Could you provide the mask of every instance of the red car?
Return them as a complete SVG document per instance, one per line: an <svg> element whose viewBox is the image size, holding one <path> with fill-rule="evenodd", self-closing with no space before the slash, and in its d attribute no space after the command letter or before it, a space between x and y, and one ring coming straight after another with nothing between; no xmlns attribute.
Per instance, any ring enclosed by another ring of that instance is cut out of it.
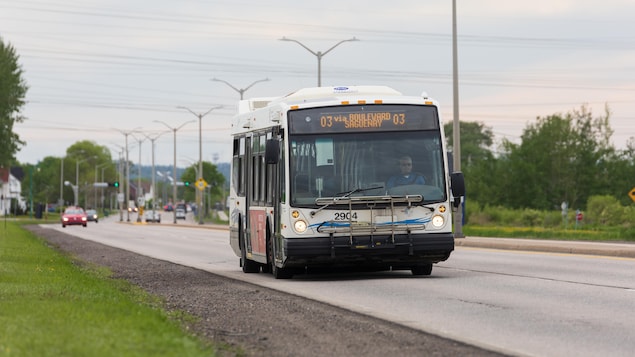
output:
<svg viewBox="0 0 635 357"><path fill-rule="evenodd" d="M87 227L87 216L84 210L80 207L76 207L68 207L64 212L61 219L62 227L64 228L68 225L82 225L83 227Z"/></svg>

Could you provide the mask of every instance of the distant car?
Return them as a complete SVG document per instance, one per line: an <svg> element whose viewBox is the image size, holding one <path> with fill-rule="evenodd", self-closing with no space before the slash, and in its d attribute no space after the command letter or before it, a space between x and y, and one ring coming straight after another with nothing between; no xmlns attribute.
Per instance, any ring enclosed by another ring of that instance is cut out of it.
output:
<svg viewBox="0 0 635 357"><path fill-rule="evenodd" d="M68 225L81 225L86 228L87 224L87 216L84 210L80 207L71 206L67 208L63 213L61 218L61 222L63 229Z"/></svg>
<svg viewBox="0 0 635 357"><path fill-rule="evenodd" d="M177 208L175 211L176 219L186 219L186 211L182 208Z"/></svg>
<svg viewBox="0 0 635 357"><path fill-rule="evenodd" d="M98 223L98 215L96 210L90 209L91 210L86 210L87 221L93 221L96 223Z"/></svg>
<svg viewBox="0 0 635 357"><path fill-rule="evenodd" d="M144 212L144 220L147 222L153 222L160 223L161 219L161 217L160 212L159 212L155 210L149 210Z"/></svg>
<svg viewBox="0 0 635 357"><path fill-rule="evenodd" d="M170 204L164 206L164 211L169 212L173 211L173 206Z"/></svg>

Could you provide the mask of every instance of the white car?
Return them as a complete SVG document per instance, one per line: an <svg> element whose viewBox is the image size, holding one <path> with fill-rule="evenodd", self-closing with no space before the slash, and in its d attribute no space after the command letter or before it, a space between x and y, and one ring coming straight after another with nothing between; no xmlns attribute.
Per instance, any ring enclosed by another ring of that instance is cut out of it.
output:
<svg viewBox="0 0 635 357"><path fill-rule="evenodd" d="M176 219L186 219L186 214L185 210L181 208L177 208L175 211Z"/></svg>
<svg viewBox="0 0 635 357"><path fill-rule="evenodd" d="M160 212L153 210L149 210L144 212L144 218L146 222L153 222L160 223L161 219L161 217Z"/></svg>

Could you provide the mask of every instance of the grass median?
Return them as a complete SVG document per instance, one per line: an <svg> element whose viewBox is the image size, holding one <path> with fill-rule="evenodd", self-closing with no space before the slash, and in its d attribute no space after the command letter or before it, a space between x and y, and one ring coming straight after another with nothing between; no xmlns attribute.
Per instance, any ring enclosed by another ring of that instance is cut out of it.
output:
<svg viewBox="0 0 635 357"><path fill-rule="evenodd" d="M161 308L161 301L125 281L112 279L109 270L79 263L48 247L45 242L24 229L17 223L5 221L0 228L0 355L6 356L213 356L213 347L185 332L180 321Z"/></svg>

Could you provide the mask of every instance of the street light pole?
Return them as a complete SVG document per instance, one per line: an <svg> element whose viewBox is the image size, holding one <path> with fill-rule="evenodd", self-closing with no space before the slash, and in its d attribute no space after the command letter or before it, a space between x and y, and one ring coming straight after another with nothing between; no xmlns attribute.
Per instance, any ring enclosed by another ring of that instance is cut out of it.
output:
<svg viewBox="0 0 635 357"><path fill-rule="evenodd" d="M58 202L58 206L61 208L64 204L63 196L64 180L64 157L61 158L60 177L60 197Z"/></svg>
<svg viewBox="0 0 635 357"><path fill-rule="evenodd" d="M354 37L353 38L340 41L327 50L323 52L320 51L316 52L312 50L301 42L297 40L283 37L279 40L283 41L287 41L294 42L298 44L304 48L312 54L317 57L318 75L318 87L321 87L321 60L323 56L324 56L336 47L345 42L359 41L360 40Z"/></svg>
<svg viewBox="0 0 635 357"><path fill-rule="evenodd" d="M30 166L29 175L29 188L30 208L30 217L32 220L33 216L33 168L34 170L33 165Z"/></svg>
<svg viewBox="0 0 635 357"><path fill-rule="evenodd" d="M111 164L109 163L102 163L104 164L95 165L95 170L94 183L97 183L98 175L98 168L104 166ZM97 202L97 188L94 186L94 209L98 209L99 207L98 203ZM103 173L102 176L103 178Z"/></svg>
<svg viewBox="0 0 635 357"><path fill-rule="evenodd" d="M139 153L138 170L137 174L138 176L138 180L136 192L136 204L140 206L139 202L140 202L139 198L142 197L143 191L141 185L141 159L142 153L141 149L142 147L142 143L145 139L142 138L140 139L132 135L134 139L138 141L139 147ZM141 222L141 207L137 207L137 222Z"/></svg>
<svg viewBox="0 0 635 357"><path fill-rule="evenodd" d="M155 142L159 137L168 132L166 131L157 134L153 136L148 136L150 135L143 134L147 139L151 141L152 159L152 173L151 182L152 204L151 208L152 212L152 219L154 220L155 216L156 204L155 200L156 195L155 174Z"/></svg>
<svg viewBox="0 0 635 357"><path fill-rule="evenodd" d="M124 187L123 185L124 181L123 162L124 155L123 148L122 149L119 156L118 170L119 188L118 197L120 216L120 222L124 221L123 220L123 207L124 207L123 203L123 199L120 200L119 196L123 198L124 194Z"/></svg>
<svg viewBox="0 0 635 357"><path fill-rule="evenodd" d="M176 174L176 160L177 156L176 151L176 135L177 131L187 124L194 122L194 120L188 121L182 124L178 127L172 127L162 121L154 120L154 122L160 123L164 125L168 128L173 131L174 135L174 145L173 174L173 208L174 206L173 215L174 216L173 223L175 224L177 223L175 210L176 210L177 187Z"/></svg>
<svg viewBox="0 0 635 357"><path fill-rule="evenodd" d="M269 78L258 80L255 81L245 88L240 89L234 86L228 82L224 80L213 78L212 81L216 81L221 82L226 84L240 94L240 99L243 100L244 92L251 88L255 84L260 82L269 81Z"/></svg>
<svg viewBox="0 0 635 357"><path fill-rule="evenodd" d="M128 146L128 136L134 132L140 129L139 127L136 128L129 131L124 131L117 129L115 129L125 136L125 176L124 180L125 188L125 194L124 201L127 213L127 222L130 222L130 218L129 199L130 195L129 178L129 169Z"/></svg>
<svg viewBox="0 0 635 357"><path fill-rule="evenodd" d="M123 197L123 185L122 185L124 180L123 176L122 167L123 155L123 151L126 149L120 145L116 144L113 145L115 145L122 150L118 152L117 178L119 182L118 199L117 199L119 210L120 222L123 221L123 200L119 201L119 197Z"/></svg>
<svg viewBox="0 0 635 357"><path fill-rule="evenodd" d="M452 0L452 41L453 63L453 145L453 163L455 172L461 171L461 156L460 133L459 110L458 70L457 39L456 6L456 0ZM458 207L458 208L454 218L454 234L456 238L463 238L465 237L462 230L462 205ZM454 198L458 200L462 198Z"/></svg>
<svg viewBox="0 0 635 357"><path fill-rule="evenodd" d="M208 114L213 110L222 108L222 106L217 106L213 107L204 113L196 113L190 109L186 107L182 106L178 106L177 109L184 109L188 111L198 117L199 121L199 160L198 167L199 165L197 181L203 179L202 154L202 118ZM197 202L197 211L199 220L199 224L203 224L202 207L201 208L202 200L202 191L197 187L198 191L196 192Z"/></svg>
<svg viewBox="0 0 635 357"><path fill-rule="evenodd" d="M79 169L79 163L85 161L85 160L76 159L76 183L74 189L74 206L78 207L78 197L79 193L78 191L79 187L78 183L79 173L78 175Z"/></svg>

